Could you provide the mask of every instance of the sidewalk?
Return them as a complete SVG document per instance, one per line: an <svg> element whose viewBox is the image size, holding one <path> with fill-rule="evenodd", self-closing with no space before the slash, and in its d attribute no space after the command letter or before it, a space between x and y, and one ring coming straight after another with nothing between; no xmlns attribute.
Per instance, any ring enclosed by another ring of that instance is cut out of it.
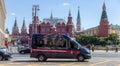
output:
<svg viewBox="0 0 120 66"><path fill-rule="evenodd" d="M92 54L93 53L120 53L120 49L118 52L115 52L115 50L108 50L108 52L105 51L107 50L94 50L94 52L91 51L93 50L90 50Z"/></svg>

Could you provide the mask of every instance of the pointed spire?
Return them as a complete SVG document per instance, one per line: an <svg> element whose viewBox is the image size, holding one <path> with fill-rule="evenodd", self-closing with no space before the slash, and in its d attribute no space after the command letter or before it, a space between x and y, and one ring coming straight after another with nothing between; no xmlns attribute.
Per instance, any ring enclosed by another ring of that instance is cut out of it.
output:
<svg viewBox="0 0 120 66"><path fill-rule="evenodd" d="M106 6L104 1L103 6L103 11L105 11L106 10Z"/></svg>
<svg viewBox="0 0 120 66"><path fill-rule="evenodd" d="M103 5L102 9L103 9L101 17L101 21L103 19L107 19L107 15L105 3L104 1Z"/></svg>
<svg viewBox="0 0 120 66"><path fill-rule="evenodd" d="M23 19L23 26L21 27L25 27L25 16Z"/></svg>
<svg viewBox="0 0 120 66"><path fill-rule="evenodd" d="M51 14L50 19L53 19L53 16L51 11Z"/></svg>
<svg viewBox="0 0 120 66"><path fill-rule="evenodd" d="M71 10L69 8L69 17L71 17Z"/></svg>
<svg viewBox="0 0 120 66"><path fill-rule="evenodd" d="M14 27L17 27L17 17L15 17L15 20Z"/></svg>
<svg viewBox="0 0 120 66"><path fill-rule="evenodd" d="M6 30L5 30L8 35L9 33L9 31L7 27Z"/></svg>
<svg viewBox="0 0 120 66"><path fill-rule="evenodd" d="M77 19L81 19L80 18L79 6L78 7L78 12Z"/></svg>

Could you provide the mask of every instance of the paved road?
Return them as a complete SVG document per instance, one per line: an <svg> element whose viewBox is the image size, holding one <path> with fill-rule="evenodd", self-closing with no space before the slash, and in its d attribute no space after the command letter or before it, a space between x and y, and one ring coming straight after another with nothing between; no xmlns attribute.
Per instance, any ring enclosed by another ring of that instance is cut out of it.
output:
<svg viewBox="0 0 120 66"><path fill-rule="evenodd" d="M116 53L113 51L108 52L108 53L101 51L98 52L96 51L92 53L92 59L88 60L87 60L84 62L77 62L76 59L48 59L48 61L44 62L37 62L37 60L33 58L29 58L29 54L22 55L20 54L16 54L12 55L15 57L13 58L9 61L0 61L0 66L120 66L120 52Z"/></svg>

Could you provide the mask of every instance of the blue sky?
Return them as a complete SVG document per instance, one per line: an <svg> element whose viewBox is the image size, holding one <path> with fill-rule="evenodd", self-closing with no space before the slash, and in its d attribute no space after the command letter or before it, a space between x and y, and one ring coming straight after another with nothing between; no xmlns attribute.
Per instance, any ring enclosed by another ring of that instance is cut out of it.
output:
<svg viewBox="0 0 120 66"><path fill-rule="evenodd" d="M28 27L32 19L32 6L35 5L39 5L40 10L39 13L39 18L42 22L43 18L49 18L51 13L52 10L52 12L54 17L62 18L66 20L67 23L67 20L69 9L71 9L71 11L73 19L74 25L76 25L76 21L78 9L78 6L80 6L80 12L82 28L86 29L97 26L98 25L99 25L101 15L102 11L102 6L104 1L105 1L106 5L107 13L110 24L113 23L111 24L116 24L120 25L120 0L9 0L5 0L6 10L7 11L6 20L5 28L8 28L11 34L12 28L14 24L15 17L17 17L17 20L19 28L23 27L22 26L23 21L23 17L25 17L26 22L26 26Z"/></svg>

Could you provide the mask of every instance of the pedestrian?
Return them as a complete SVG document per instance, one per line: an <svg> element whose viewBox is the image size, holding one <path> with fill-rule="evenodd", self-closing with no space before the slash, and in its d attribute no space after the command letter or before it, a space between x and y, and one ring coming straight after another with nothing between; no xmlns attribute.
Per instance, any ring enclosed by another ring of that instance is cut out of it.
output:
<svg viewBox="0 0 120 66"><path fill-rule="evenodd" d="M6 37L5 40L5 45L7 49L9 49L8 46L8 41Z"/></svg>
<svg viewBox="0 0 120 66"><path fill-rule="evenodd" d="M94 52L94 44L92 44L92 52Z"/></svg>
<svg viewBox="0 0 120 66"><path fill-rule="evenodd" d="M115 50L115 52L118 52L118 47L116 45Z"/></svg>
<svg viewBox="0 0 120 66"><path fill-rule="evenodd" d="M89 44L88 43L87 47L90 51L91 48L91 45Z"/></svg>
<svg viewBox="0 0 120 66"><path fill-rule="evenodd" d="M106 47L106 51L107 53L109 49L107 45Z"/></svg>

